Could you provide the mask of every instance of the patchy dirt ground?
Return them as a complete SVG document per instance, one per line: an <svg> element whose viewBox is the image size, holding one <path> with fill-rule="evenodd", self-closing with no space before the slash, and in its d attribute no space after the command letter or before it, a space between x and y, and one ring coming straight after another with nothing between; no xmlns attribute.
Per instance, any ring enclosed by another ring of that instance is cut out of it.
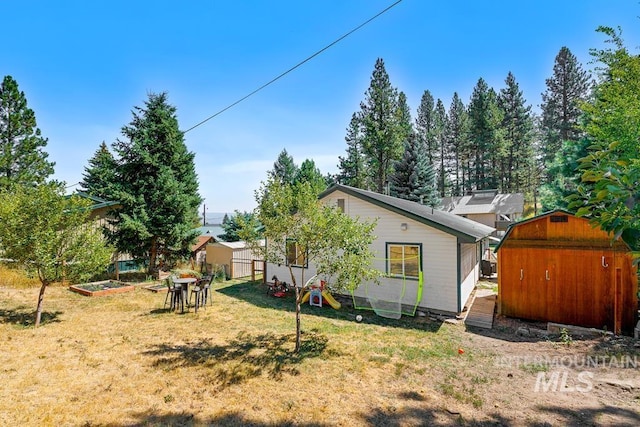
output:
<svg viewBox="0 0 640 427"><path fill-rule="evenodd" d="M466 328L462 335L462 351L466 347L471 348L484 363L477 367L477 374L484 373L487 378L486 384L478 384L475 392L483 401L481 416L466 405L452 408L452 412L461 412L462 418L481 423L495 421L497 425L623 425L636 426L640 424L640 343L629 337L620 337L605 335L587 338L565 334L545 337L542 333L547 324L525 322L496 316L493 329Z"/></svg>

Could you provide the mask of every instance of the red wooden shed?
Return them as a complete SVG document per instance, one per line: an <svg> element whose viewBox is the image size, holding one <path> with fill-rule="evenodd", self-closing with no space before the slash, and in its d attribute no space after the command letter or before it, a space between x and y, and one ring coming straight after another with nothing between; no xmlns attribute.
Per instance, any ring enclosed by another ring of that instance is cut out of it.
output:
<svg viewBox="0 0 640 427"><path fill-rule="evenodd" d="M611 234L591 225L588 220L561 210L556 210L511 225L498 246L498 312L504 316L605 329L616 332L633 333L638 307L638 282L636 268L633 264L629 246L620 239L613 241Z"/></svg>

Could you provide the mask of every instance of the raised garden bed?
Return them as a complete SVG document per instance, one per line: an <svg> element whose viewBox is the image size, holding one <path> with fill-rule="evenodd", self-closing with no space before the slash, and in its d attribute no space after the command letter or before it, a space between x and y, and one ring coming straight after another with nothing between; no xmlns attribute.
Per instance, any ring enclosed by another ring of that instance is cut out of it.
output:
<svg viewBox="0 0 640 427"><path fill-rule="evenodd" d="M101 296L120 293L133 291L135 288L134 286L126 283L114 280L107 280L103 281L79 284L68 287L71 291L79 293L86 296Z"/></svg>

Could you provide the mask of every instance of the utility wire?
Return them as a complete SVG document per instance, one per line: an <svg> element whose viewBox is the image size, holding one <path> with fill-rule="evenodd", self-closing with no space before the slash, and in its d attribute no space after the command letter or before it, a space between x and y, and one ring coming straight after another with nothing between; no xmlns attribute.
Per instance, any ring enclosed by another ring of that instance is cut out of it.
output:
<svg viewBox="0 0 640 427"><path fill-rule="evenodd" d="M259 87L243 97L210 116L193 126L183 132L186 133L198 127L233 107L270 85L286 75L304 64L352 34L391 9L403 0L398 0L366 21L354 28L326 46L282 73L276 77Z"/></svg>

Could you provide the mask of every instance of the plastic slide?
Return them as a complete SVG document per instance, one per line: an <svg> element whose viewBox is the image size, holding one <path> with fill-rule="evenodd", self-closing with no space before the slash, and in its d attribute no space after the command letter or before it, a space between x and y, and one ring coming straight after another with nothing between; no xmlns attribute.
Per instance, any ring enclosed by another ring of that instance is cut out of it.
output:
<svg viewBox="0 0 640 427"><path fill-rule="evenodd" d="M330 305L331 307L335 309L340 309L341 307L341 303L334 299L334 298L328 290L323 290L322 293L323 298L323 302ZM309 301L310 296L310 292L306 292L301 301L302 305L303 304Z"/></svg>
<svg viewBox="0 0 640 427"><path fill-rule="evenodd" d="M341 304L337 301L334 298L329 291L323 289L322 294L323 298L331 307L335 309L339 309L341 308Z"/></svg>

